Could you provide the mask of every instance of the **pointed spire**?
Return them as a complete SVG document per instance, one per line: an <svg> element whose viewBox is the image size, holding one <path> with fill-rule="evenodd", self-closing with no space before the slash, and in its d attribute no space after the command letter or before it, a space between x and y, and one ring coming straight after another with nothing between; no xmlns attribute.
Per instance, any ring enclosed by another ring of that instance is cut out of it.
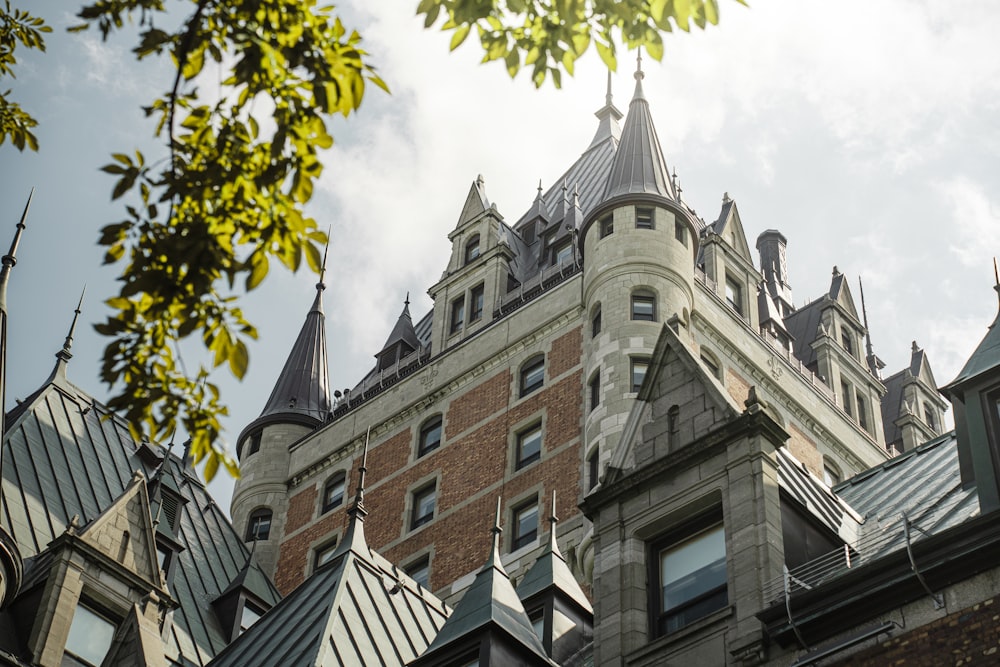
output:
<svg viewBox="0 0 1000 667"><path fill-rule="evenodd" d="M637 64L635 92L629 106L629 112L622 130L620 144L616 152L603 197L603 202L624 195L643 194L652 194L676 201L677 195L666 165L642 86L643 74L640 55Z"/></svg>
<svg viewBox="0 0 1000 667"><path fill-rule="evenodd" d="M543 196L543 192L541 180L539 180L537 192L531 208L525 216L528 221L540 219L545 222L549 222L552 218L545 203Z"/></svg>
<svg viewBox="0 0 1000 667"><path fill-rule="evenodd" d="M76 325L81 311L84 297L86 290L86 285L84 285L67 334L62 347L56 354L57 362L55 370L53 372L53 378L57 375L65 376L66 365L72 357L71 349Z"/></svg>
<svg viewBox="0 0 1000 667"><path fill-rule="evenodd" d="M556 539L556 526L558 522L558 518L556 515L556 490L553 488L551 504L551 512L548 520L550 524L550 529L549 550L554 553L559 551Z"/></svg>
<svg viewBox="0 0 1000 667"><path fill-rule="evenodd" d="M619 122L623 115L621 111L614 106L612 94L612 74L609 68L607 75L607 87L604 107L595 112L595 116L600 120L599 125L597 130L588 149L593 147L609 139L619 140L621 136L621 129Z"/></svg>
<svg viewBox="0 0 1000 667"><path fill-rule="evenodd" d="M366 433L360 466L358 470L358 483L354 501L347 511L349 518L348 528L343 539L331 556L331 561L350 551L365 557L370 557L370 550L367 544L364 532L364 521L368 513L364 506L364 495L365 477L367 469L367 459L371 427L369 426Z"/></svg>
<svg viewBox="0 0 1000 667"><path fill-rule="evenodd" d="M495 518L494 523L491 529L491 552L485 568L498 568L503 572L503 567L500 555L500 539L503 531L500 525L501 503L501 498L499 495L496 503Z"/></svg>

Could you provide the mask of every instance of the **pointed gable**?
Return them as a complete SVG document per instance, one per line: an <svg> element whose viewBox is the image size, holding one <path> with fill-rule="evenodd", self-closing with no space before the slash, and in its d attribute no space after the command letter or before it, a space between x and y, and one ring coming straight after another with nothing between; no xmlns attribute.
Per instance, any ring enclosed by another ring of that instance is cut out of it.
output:
<svg viewBox="0 0 1000 667"><path fill-rule="evenodd" d="M322 294L325 287L321 281L317 286L316 296L266 404L259 417L244 430L244 434L263 420L276 421L287 419L295 422L316 425L324 422L331 411L330 390L325 327L325 315L323 311ZM242 434L238 441L242 443L244 439Z"/></svg>
<svg viewBox="0 0 1000 667"><path fill-rule="evenodd" d="M676 201L677 197L672 184L652 119L648 103L644 96L642 85L643 73L640 68L635 75L636 85L614 160L603 196L603 202L622 196L640 194L655 195Z"/></svg>
<svg viewBox="0 0 1000 667"><path fill-rule="evenodd" d="M735 200L731 199L726 193L719 216L711 226L713 232L721 237L736 251L738 255L752 264L753 260L742 223L738 212Z"/></svg>
<svg viewBox="0 0 1000 667"><path fill-rule="evenodd" d="M468 223L474 220L489 210L491 206L486 195L485 188L485 182L481 173L472 184L460 214L456 228L459 228Z"/></svg>
<svg viewBox="0 0 1000 667"><path fill-rule="evenodd" d="M830 288L828 294L829 298L843 307L855 320L859 319L858 315L846 276L840 272L838 268L834 265Z"/></svg>
<svg viewBox="0 0 1000 667"><path fill-rule="evenodd" d="M381 370L389 367L404 357L420 348L421 343L416 333L409 310L409 295L407 294L403 309L385 343L380 351L376 356L378 360L378 369Z"/></svg>

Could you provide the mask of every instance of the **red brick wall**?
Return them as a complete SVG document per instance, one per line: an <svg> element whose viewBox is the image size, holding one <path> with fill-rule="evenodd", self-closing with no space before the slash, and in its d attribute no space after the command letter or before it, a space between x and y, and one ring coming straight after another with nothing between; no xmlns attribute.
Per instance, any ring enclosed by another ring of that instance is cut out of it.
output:
<svg viewBox="0 0 1000 667"><path fill-rule="evenodd" d="M395 564L405 565L413 555L433 543L434 547L431 563L431 589L440 588L484 564L490 544L489 532L498 494L503 497L503 524L509 522L509 501L541 485L539 535L547 533L551 490L557 490L559 519L566 520L579 512L581 455L579 449L582 419L581 328L576 328L553 341L547 356L545 386L523 401L510 394L513 369L502 370L453 399L445 412L445 437L441 448L410 464L414 429L429 413L395 435L371 446L364 504L369 513L364 526L368 543ZM282 543L276 585L285 594L301 582L308 572L311 548L326 534L346 526L345 506L315 520L316 487L312 485L290 498L286 540ZM510 433L514 426L544 411L543 459L515 472L509 458ZM411 533L405 533L407 497L418 482L434 475L439 481L435 520ZM357 476L350 477L348 498L352 498ZM469 498L485 490L489 492L463 506ZM510 536L504 535L505 549Z"/></svg>
<svg viewBox="0 0 1000 667"><path fill-rule="evenodd" d="M853 655L835 664L856 667L883 667L893 665L905 665L909 667L935 667L939 665L997 665L1000 660L1000 595L968 608L891 638L876 646Z"/></svg>

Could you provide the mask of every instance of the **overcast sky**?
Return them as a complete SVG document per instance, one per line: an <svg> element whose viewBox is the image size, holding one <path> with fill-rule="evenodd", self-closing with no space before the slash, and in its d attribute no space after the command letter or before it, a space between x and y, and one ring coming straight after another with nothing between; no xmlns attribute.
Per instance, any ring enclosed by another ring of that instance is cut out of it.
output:
<svg viewBox="0 0 1000 667"><path fill-rule="evenodd" d="M722 25L701 33L668 35L663 64L644 59L644 87L668 164L676 166L687 201L707 222L716 219L724 191L736 200L751 245L762 230L776 227L788 238L788 268L797 306L825 292L834 265L849 276L858 302L857 277L863 277L873 343L891 373L908 363L912 339L927 350L939 386L953 378L996 314L991 258L1000 251L1000 52L1000 5L967 0L952 2L756 0L750 9L722 0ZM511 81L499 64L482 65L474 39L449 55L447 34L422 30L410 3L354 2L342 3L348 25L357 28L393 94L370 87L359 115L333 124L337 144L325 155L327 170L307 211L332 234L326 297L332 385L351 387L367 372L410 291L415 320L432 306L426 291L442 274L450 249L446 236L454 227L471 182L482 173L488 196L511 224L529 207L539 180L548 188L588 145L598 124L593 114L604 102L606 70L592 51L561 90L535 90L525 75ZM120 204L110 202L111 178L97 171L112 152L158 151L140 107L171 84L170 73L161 66L134 63L126 38L101 43L98 32L69 35L62 29L76 21L47 4L31 3L54 27L47 55L25 54L12 94L39 119L40 153L20 154L8 144L0 147L0 245L5 250L31 186L37 189L10 286L7 408L39 386L51 372L83 283L90 285L69 371L72 381L100 398L108 394L97 378L104 343L90 327L108 314L100 303L113 293L115 270L102 266L96 240L100 226L125 217ZM312 300L316 275L278 271L246 301L245 311L261 332L242 386L220 368L215 377L232 408L226 435L230 447L242 428L260 412ZM634 54L622 54L613 85L616 106L626 112L633 87ZM221 504L228 507L229 483L214 485Z"/></svg>

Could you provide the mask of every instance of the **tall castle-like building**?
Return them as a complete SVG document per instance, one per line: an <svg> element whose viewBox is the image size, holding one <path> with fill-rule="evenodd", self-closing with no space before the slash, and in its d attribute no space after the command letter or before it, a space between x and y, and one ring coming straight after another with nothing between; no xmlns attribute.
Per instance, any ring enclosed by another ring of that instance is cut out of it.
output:
<svg viewBox="0 0 1000 667"><path fill-rule="evenodd" d="M414 322L407 297L369 372L349 390L330 391L322 282L263 411L238 437L241 472L232 501L232 526L222 518L184 458L132 440L125 425L67 379L72 328L47 384L6 416L0 561L0 665L172 665L664 665L938 664L942 658L988 665L1000 647L1000 560L1000 327L994 325L957 378L939 391L925 352L914 342L909 366L889 375L871 345L864 306L836 266L824 295L795 307L782 231L764 229L751 247L735 201L725 194L717 218L705 221L684 201L677 177L668 172L639 71L626 115L607 97L589 146L513 225L489 201L482 176L473 181L449 238L452 252L439 280L428 288L434 308ZM957 428L945 434L943 417L950 400ZM107 637L97 648L83 637Z"/></svg>

